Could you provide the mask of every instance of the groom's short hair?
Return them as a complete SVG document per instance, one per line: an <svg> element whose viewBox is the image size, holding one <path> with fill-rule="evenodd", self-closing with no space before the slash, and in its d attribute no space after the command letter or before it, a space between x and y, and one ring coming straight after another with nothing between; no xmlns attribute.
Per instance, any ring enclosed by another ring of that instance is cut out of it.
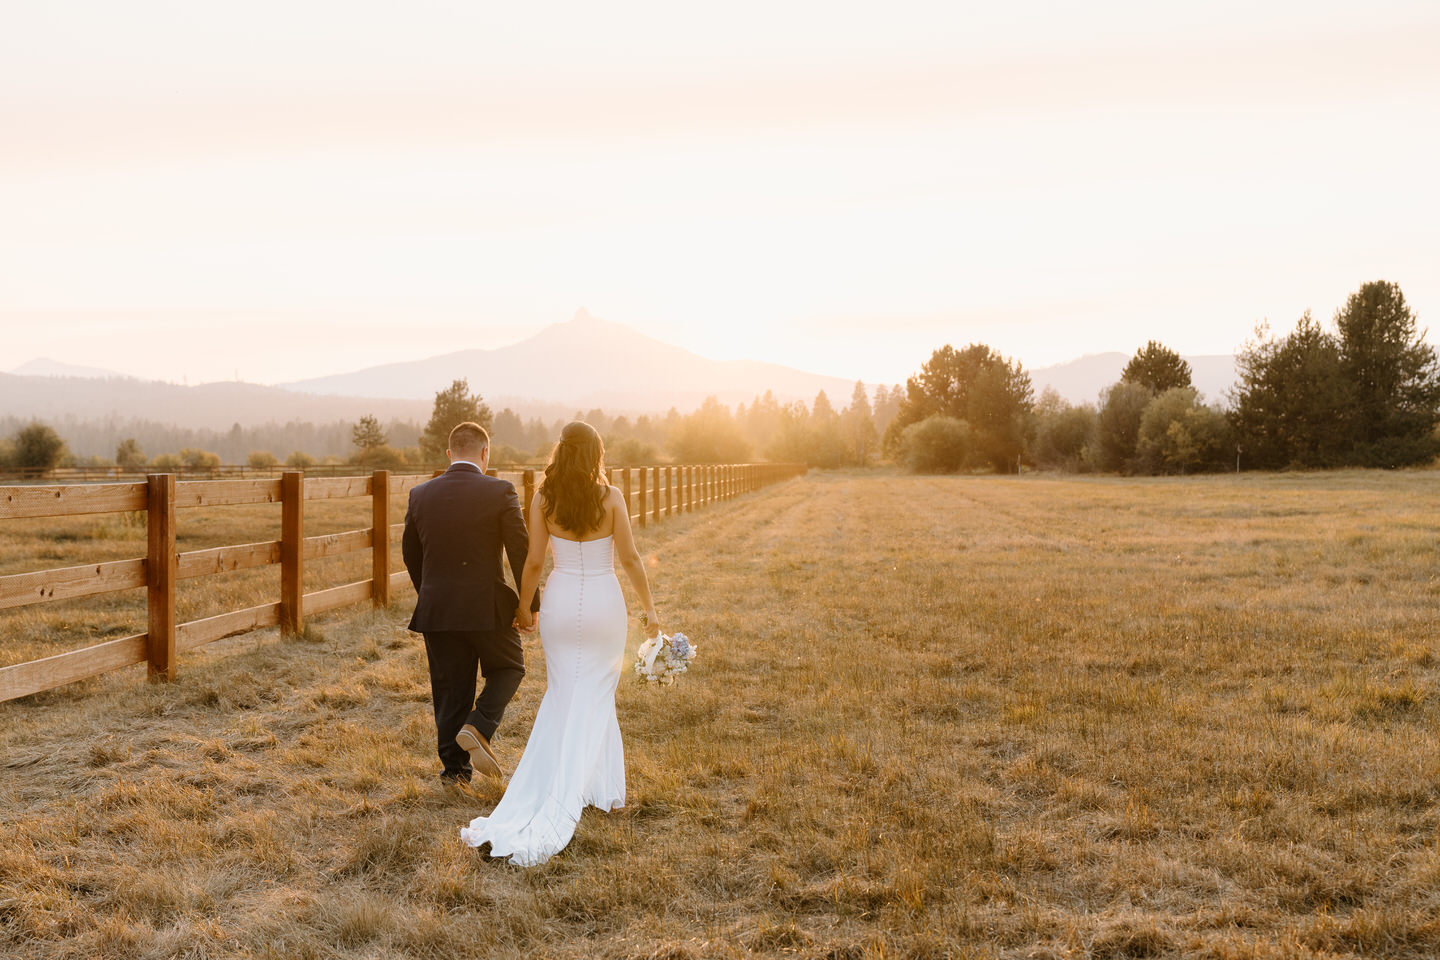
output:
<svg viewBox="0 0 1440 960"><path fill-rule="evenodd" d="M454 451L465 451L478 453L484 451L489 445L490 439L486 430L476 422L466 421L455 426L451 431L448 438L448 447Z"/></svg>

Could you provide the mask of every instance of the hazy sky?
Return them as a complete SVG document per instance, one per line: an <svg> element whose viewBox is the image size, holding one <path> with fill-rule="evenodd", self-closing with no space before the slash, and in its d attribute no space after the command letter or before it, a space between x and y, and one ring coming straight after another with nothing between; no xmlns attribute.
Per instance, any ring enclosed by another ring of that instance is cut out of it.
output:
<svg viewBox="0 0 1440 960"><path fill-rule="evenodd" d="M940 344L984 341L1034 367L1157 338L1187 354L1232 352L1261 318L1287 329L1306 307L1325 319L1360 282L1383 277L1400 283L1424 326L1440 326L1440 3L1427 2L987 3L660 3L88 2L0 3L0 371L40 355L165 379L275 382L517 340L579 308L714 357L751 357L868 381L900 381Z"/></svg>

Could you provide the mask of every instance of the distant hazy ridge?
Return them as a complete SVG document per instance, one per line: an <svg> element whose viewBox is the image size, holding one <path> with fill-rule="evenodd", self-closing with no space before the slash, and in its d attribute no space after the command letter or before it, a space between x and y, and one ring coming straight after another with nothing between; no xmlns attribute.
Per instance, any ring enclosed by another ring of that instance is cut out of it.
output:
<svg viewBox="0 0 1440 960"><path fill-rule="evenodd" d="M1095 402L1101 391L1118 380L1131 355L1118 352L1108 352L1085 356L1069 362L1031 370L1030 374L1036 397L1048 386L1072 403ZM1192 382L1207 403L1225 405L1225 393L1236 381L1234 355L1197 355L1183 357L1192 367Z"/></svg>
<svg viewBox="0 0 1440 960"><path fill-rule="evenodd" d="M854 382L757 361L716 361L656 340L620 324L594 318L581 309L571 321L550 326L522 342L495 349L473 349L274 386L226 381L189 386L110 375L110 371L36 359L0 376L0 415L19 418L147 420L186 428L220 430L294 421L325 423L373 414L383 420L426 421L436 392L462 376L497 411L507 406L527 417L558 418L597 407L609 413L661 413L673 407L687 413L712 394L732 407L771 390L780 401L811 401L822 388L838 408L848 402ZM1030 371L1037 397L1047 385L1072 402L1093 402L1102 389L1118 379L1129 355L1112 351ZM1219 402L1234 379L1233 356L1191 356L1195 384L1209 402Z"/></svg>

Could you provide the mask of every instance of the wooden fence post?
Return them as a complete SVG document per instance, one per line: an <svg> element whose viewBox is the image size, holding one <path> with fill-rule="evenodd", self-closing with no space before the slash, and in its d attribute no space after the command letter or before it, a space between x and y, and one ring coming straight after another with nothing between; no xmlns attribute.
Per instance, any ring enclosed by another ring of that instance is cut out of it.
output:
<svg viewBox="0 0 1440 960"><path fill-rule="evenodd" d="M663 471L659 466L652 469L654 488L654 496L652 509L653 517L653 521L658 524L661 518L661 482Z"/></svg>
<svg viewBox="0 0 1440 960"><path fill-rule="evenodd" d="M687 502L686 493L686 479L688 467L683 465L677 468L678 472L677 494L678 498L678 512L682 514L686 511Z"/></svg>
<svg viewBox="0 0 1440 960"><path fill-rule="evenodd" d="M304 473L297 471L285 471L281 478L282 509L281 552L281 599L280 622L282 633L298 634L303 628L303 551Z"/></svg>
<svg viewBox="0 0 1440 960"><path fill-rule="evenodd" d="M673 497L672 491L673 481L673 467L667 466L664 471L665 479L665 508L664 513L667 518L672 517Z"/></svg>
<svg viewBox="0 0 1440 960"><path fill-rule="evenodd" d="M646 505L647 499L646 491L647 489L647 467L640 467L638 471L638 500L639 512L638 521L641 528L646 527L647 517Z"/></svg>
<svg viewBox="0 0 1440 960"><path fill-rule="evenodd" d="M632 481L631 468L627 466L623 468L622 477L622 492L628 517L631 511Z"/></svg>
<svg viewBox="0 0 1440 960"><path fill-rule="evenodd" d="M176 678L176 631L177 623L175 594L178 566L176 543L175 478L174 474L152 474L147 477L147 632L146 647L148 676L153 680L168 681Z"/></svg>
<svg viewBox="0 0 1440 960"><path fill-rule="evenodd" d="M522 474L523 484L523 497L522 508L526 524L528 529L530 523L531 505L535 491L535 471L531 469L525 469Z"/></svg>
<svg viewBox="0 0 1440 960"><path fill-rule="evenodd" d="M390 600L390 471L381 469L372 473L372 593L373 605L377 608L389 607Z"/></svg>

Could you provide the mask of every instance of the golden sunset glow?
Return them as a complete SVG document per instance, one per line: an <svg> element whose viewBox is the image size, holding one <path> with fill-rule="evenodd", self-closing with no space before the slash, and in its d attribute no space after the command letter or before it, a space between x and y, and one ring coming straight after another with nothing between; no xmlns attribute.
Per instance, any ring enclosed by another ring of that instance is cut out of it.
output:
<svg viewBox="0 0 1440 960"><path fill-rule="evenodd" d="M6 335L0 370L45 355L156 379L286 381L451 350L510 344L586 305L598 314L717 359L750 357L872 383L902 380L938 343L982 340L1031 367L1160 338L1185 354L1231 353L1261 318L1287 325L1307 307L1327 316L1358 283L1381 277L1402 284L1423 324L1440 309L1433 159L1440 144L1440 17L1433 4L1217 3L1184 12L1142 3L899 4L882 7L744 3L704 12L659 3L529 9L457 4L248 4L241 8L157 3L37 5L10 11L0 45L0 316ZM226 335L225 351L205 348L199 330Z"/></svg>

